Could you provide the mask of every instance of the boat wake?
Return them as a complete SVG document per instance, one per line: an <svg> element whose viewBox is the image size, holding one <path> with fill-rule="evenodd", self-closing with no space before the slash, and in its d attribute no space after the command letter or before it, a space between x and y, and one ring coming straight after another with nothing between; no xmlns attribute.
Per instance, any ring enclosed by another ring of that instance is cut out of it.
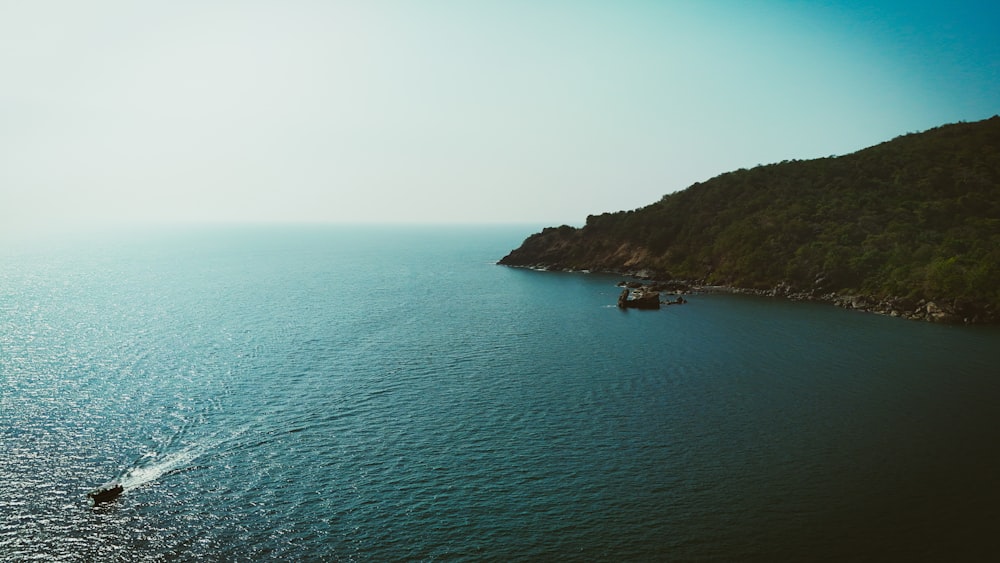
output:
<svg viewBox="0 0 1000 563"><path fill-rule="evenodd" d="M198 459L215 451L220 445L241 435L246 429L239 429L228 438L214 438L203 442L190 444L177 451L166 454L161 454L154 451L145 454L130 468L125 471L117 480L123 487L127 491L157 480L166 475L194 468L194 464Z"/></svg>
<svg viewBox="0 0 1000 563"><path fill-rule="evenodd" d="M127 470L120 478L119 481L126 491L156 480L169 473L182 470L191 465L196 459L204 454L207 448L202 446L192 445L180 451L161 456L154 453L145 455L151 460Z"/></svg>

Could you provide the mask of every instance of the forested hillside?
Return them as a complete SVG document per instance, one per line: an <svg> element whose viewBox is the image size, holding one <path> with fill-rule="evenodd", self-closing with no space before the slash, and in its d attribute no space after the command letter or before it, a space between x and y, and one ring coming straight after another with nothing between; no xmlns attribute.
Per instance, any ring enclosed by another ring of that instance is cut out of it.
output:
<svg viewBox="0 0 1000 563"><path fill-rule="evenodd" d="M729 172L677 192L641 209L589 216L583 228L549 228L532 236L499 262L507 265L626 272L645 271L655 278L696 280L700 283L754 289L782 287L809 294L864 295L879 299L945 302L960 315L973 309L981 319L995 320L1000 307L1000 116L983 121L946 125L922 133L910 134L846 156L784 162Z"/></svg>

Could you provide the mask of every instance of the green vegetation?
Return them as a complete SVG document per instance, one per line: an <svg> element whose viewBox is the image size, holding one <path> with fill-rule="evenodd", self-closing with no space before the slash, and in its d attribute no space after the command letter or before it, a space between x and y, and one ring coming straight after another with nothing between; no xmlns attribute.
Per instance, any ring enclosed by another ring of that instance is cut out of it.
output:
<svg viewBox="0 0 1000 563"><path fill-rule="evenodd" d="M542 265L555 268L618 271L650 270L656 277L695 280L705 283L757 289L788 285L799 291L870 295L877 298L962 301L1000 311L1000 115L980 122L946 125L922 133L906 135L849 155L804 161L789 161L726 173L636 210L590 216L582 229L563 226L538 232L500 262L511 265Z"/></svg>

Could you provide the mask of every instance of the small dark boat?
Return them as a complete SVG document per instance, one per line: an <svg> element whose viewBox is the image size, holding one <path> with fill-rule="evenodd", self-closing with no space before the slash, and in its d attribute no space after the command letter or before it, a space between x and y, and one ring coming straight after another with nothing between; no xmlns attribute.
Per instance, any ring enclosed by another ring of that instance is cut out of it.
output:
<svg viewBox="0 0 1000 563"><path fill-rule="evenodd" d="M88 493L87 496L93 500L95 506L107 502L113 501L122 493L124 489L122 484L118 482L114 482L102 486Z"/></svg>

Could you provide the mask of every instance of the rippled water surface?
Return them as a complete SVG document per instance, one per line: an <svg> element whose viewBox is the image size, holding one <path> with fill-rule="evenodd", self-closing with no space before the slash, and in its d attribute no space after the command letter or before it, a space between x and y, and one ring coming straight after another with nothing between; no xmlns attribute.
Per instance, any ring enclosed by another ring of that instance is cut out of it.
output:
<svg viewBox="0 0 1000 563"><path fill-rule="evenodd" d="M912 560L973 559L1000 551L1000 423L1000 333L994 328L943 327L845 311L822 305L723 295L691 295L689 304L651 312L616 310L617 277L539 272L494 266L531 228L223 227L83 237L59 244L7 244L0 253L0 560L299 560ZM117 501L91 509L86 492L115 478L127 489Z"/></svg>

